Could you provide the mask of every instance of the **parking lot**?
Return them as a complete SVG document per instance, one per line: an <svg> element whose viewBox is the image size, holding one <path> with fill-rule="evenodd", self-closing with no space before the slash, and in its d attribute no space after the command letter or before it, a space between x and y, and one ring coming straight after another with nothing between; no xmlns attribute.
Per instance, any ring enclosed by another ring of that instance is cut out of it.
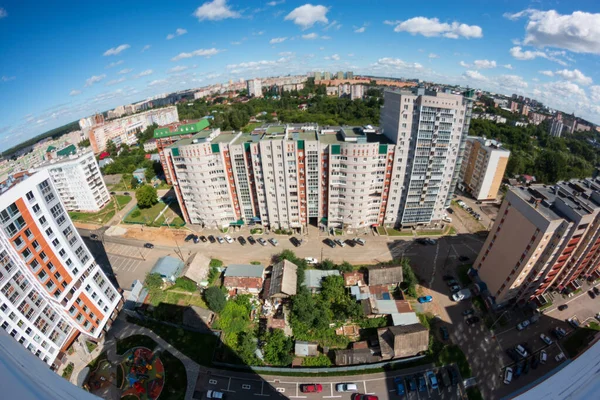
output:
<svg viewBox="0 0 600 400"><path fill-rule="evenodd" d="M321 378L268 377L264 380L257 375L231 373L231 375L218 374L200 375L197 382L195 398L202 399L207 390L215 390L225 393L229 399L246 399L252 396L258 396L295 399L333 399L350 400L354 393L371 394L377 395L380 400L394 399L398 397L394 381L399 378L406 389L405 398L414 400L427 399L460 399L463 390L458 370L455 366L442 367L456 370L459 383L444 387L439 376L440 368L427 369L422 367L410 369L403 373L399 371L396 373L341 377ZM302 393L301 385L317 383L322 386L322 393ZM337 383L354 383L359 391L347 392L336 392ZM437 388L433 388L426 376L427 371L433 371L440 379ZM409 380L414 379L416 385L420 376L427 385L410 392L409 385Z"/></svg>

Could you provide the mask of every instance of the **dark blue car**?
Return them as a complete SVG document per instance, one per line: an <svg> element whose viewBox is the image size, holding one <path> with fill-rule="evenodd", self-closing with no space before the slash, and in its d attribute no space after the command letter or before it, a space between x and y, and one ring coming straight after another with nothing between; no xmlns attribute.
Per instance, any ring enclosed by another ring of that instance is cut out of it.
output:
<svg viewBox="0 0 600 400"><path fill-rule="evenodd" d="M396 389L397 394L400 396L404 396L406 393L404 383L401 377L396 377L395 379L394 377L394 382Z"/></svg>
<svg viewBox="0 0 600 400"><path fill-rule="evenodd" d="M413 392L417 390L417 386L415 378L409 378L407 379L408 383L408 387L410 392Z"/></svg>
<svg viewBox="0 0 600 400"><path fill-rule="evenodd" d="M425 391L426 391L426 381L423 375L419 375L418 378L418 389L420 392Z"/></svg>

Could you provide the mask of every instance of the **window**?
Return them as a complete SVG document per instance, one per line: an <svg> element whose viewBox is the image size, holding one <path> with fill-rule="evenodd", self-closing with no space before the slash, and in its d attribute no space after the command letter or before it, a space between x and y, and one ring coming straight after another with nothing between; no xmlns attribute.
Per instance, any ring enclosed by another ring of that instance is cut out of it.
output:
<svg viewBox="0 0 600 400"><path fill-rule="evenodd" d="M38 240L35 240L31 243L35 250L39 250L40 248L40 246L38 242L36 241Z"/></svg>
<svg viewBox="0 0 600 400"><path fill-rule="evenodd" d="M44 226L45 225L47 224L47 221L45 217L43 215L39 220L40 225Z"/></svg>
<svg viewBox="0 0 600 400"><path fill-rule="evenodd" d="M52 237L54 234L52 229L51 228L47 228L45 232L47 236Z"/></svg>
<svg viewBox="0 0 600 400"><path fill-rule="evenodd" d="M21 236L17 236L14 241L14 243L17 249L19 249L24 245L24 241L22 240Z"/></svg>
<svg viewBox="0 0 600 400"><path fill-rule="evenodd" d="M31 233L30 229L26 229L24 232L28 239L31 239L33 236L32 231Z"/></svg>
<svg viewBox="0 0 600 400"><path fill-rule="evenodd" d="M55 285L53 281L51 280L47 282L46 285L45 285L48 290L50 290L54 289Z"/></svg>
<svg viewBox="0 0 600 400"><path fill-rule="evenodd" d="M55 267L52 262L49 262L46 264L48 268L51 272L54 272L56 268Z"/></svg>
<svg viewBox="0 0 600 400"><path fill-rule="evenodd" d="M45 261L49 259L48 258L44 251L41 251L39 255L42 259L43 260Z"/></svg>
<svg viewBox="0 0 600 400"><path fill-rule="evenodd" d="M37 214L40 212L40 206L38 204L34 204L36 205L33 205L32 209L36 215Z"/></svg>
<svg viewBox="0 0 600 400"><path fill-rule="evenodd" d="M46 272L42 270L38 275L38 279L42 282L44 282L45 281L47 277L47 273Z"/></svg>
<svg viewBox="0 0 600 400"><path fill-rule="evenodd" d="M28 260L32 255L31 251L27 248L22 252L23 259Z"/></svg>
<svg viewBox="0 0 600 400"><path fill-rule="evenodd" d="M27 200L32 201L36 198L35 197L32 191L30 191L26 193L26 196Z"/></svg>

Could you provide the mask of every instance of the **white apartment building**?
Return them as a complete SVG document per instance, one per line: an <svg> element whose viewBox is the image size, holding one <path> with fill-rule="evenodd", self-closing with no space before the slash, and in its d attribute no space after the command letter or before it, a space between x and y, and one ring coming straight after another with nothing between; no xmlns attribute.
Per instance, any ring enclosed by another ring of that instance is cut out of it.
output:
<svg viewBox="0 0 600 400"><path fill-rule="evenodd" d="M480 137L468 137L466 144L463 162L460 169L460 181L464 183L465 188L475 199L483 201L495 201L501 184L511 151L502 148L499 142Z"/></svg>
<svg viewBox="0 0 600 400"><path fill-rule="evenodd" d="M394 168L392 178L391 196L400 198L400 203L396 210L392 209L392 201L388 203L385 223L406 226L418 224L426 224L442 219L451 200L450 195L454 190L462 161L462 155L470 123L471 103L470 97L442 92L430 92L420 88L413 91L399 90L387 90L384 95L385 103L381 116L381 127L384 135L396 145Z"/></svg>
<svg viewBox="0 0 600 400"><path fill-rule="evenodd" d="M364 98L365 92L365 86L363 85L351 85L351 91L350 96L351 100L360 99Z"/></svg>
<svg viewBox="0 0 600 400"><path fill-rule="evenodd" d="M248 96L253 97L263 97L261 80L257 79L246 80L248 95Z"/></svg>
<svg viewBox="0 0 600 400"><path fill-rule="evenodd" d="M70 220L47 171L42 171L30 176L26 174L3 183L0 187L0 260L0 326L23 346L49 365L53 365L80 333L93 340L100 339L113 323L122 304L120 293L96 263Z"/></svg>
<svg viewBox="0 0 600 400"><path fill-rule="evenodd" d="M156 124L160 126L179 121L179 118L176 106L155 109L113 120L100 123L89 128L89 135L90 143L95 155L106 149L108 141L112 141L117 145L124 143L131 145L137 143L136 133L145 130L149 125Z"/></svg>
<svg viewBox="0 0 600 400"><path fill-rule="evenodd" d="M110 195L102 176L96 159L91 151L81 151L76 154L57 159L53 159L43 164L32 169L32 171L48 171L56 189L67 211L97 212L105 206L110 200Z"/></svg>

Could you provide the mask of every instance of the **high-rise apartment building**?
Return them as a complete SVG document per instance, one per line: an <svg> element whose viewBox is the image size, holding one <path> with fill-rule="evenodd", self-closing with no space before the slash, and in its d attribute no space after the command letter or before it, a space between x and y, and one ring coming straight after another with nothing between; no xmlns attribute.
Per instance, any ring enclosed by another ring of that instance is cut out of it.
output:
<svg viewBox="0 0 600 400"><path fill-rule="evenodd" d="M365 86L363 85L351 85L350 94L350 96L351 100L360 99L364 98Z"/></svg>
<svg viewBox="0 0 600 400"><path fill-rule="evenodd" d="M537 185L509 189L499 211L497 219L482 248L473 266L498 304L522 303L536 299L540 305L546 302L542 295L551 288L561 291L567 289L574 290L580 288L578 278L597 277L600 264L600 181L596 179L586 179L559 183L553 186Z"/></svg>
<svg viewBox="0 0 600 400"><path fill-rule="evenodd" d="M331 80L331 72L327 71L326 70L323 74L323 79L326 80Z"/></svg>
<svg viewBox="0 0 600 400"><path fill-rule="evenodd" d="M346 74L346 79L351 80L355 79L354 78L353 73L352 71L347 71Z"/></svg>
<svg viewBox="0 0 600 400"><path fill-rule="evenodd" d="M315 81L319 81L322 80L322 75L320 71L318 71L314 73L314 77Z"/></svg>
<svg viewBox="0 0 600 400"><path fill-rule="evenodd" d="M392 188L401 198L397 217L386 216L386 222L404 226L423 224L442 219L449 204L458 178L471 116L472 104L472 90L464 95L436 92L428 92L420 88L413 91L397 90L387 90L384 94L384 105L381 115L380 127L387 138L396 146Z"/></svg>
<svg viewBox="0 0 600 400"><path fill-rule="evenodd" d="M248 95L251 97L263 97L262 88L262 84L261 80L257 79L246 80Z"/></svg>
<svg viewBox="0 0 600 400"><path fill-rule="evenodd" d="M336 74L336 79L341 80L345 79L344 78L344 74L343 71L338 71Z"/></svg>
<svg viewBox="0 0 600 400"><path fill-rule="evenodd" d="M26 174L3 184L0 188L0 280L0 326L22 345L49 365L53 363L81 333L91 340L98 340L114 321L122 304L120 293L96 263L70 220L47 171L42 171L30 176Z"/></svg>
<svg viewBox="0 0 600 400"><path fill-rule="evenodd" d="M500 143L494 140L478 137L468 137L466 143L464 157L460 171L460 179L464 184L467 191L477 200L495 200L497 196L511 152L502 148Z"/></svg>
<svg viewBox="0 0 600 400"><path fill-rule="evenodd" d="M551 121L550 128L550 135L554 137L561 137L564 125L563 126L562 115L560 112L557 112L555 116Z"/></svg>
<svg viewBox="0 0 600 400"><path fill-rule="evenodd" d="M56 189L67 211L97 212L105 206L110 200L110 195L102 176L96 159L91 151L80 151L78 153L57 159L53 159L43 164L32 169L32 171L48 171Z"/></svg>

